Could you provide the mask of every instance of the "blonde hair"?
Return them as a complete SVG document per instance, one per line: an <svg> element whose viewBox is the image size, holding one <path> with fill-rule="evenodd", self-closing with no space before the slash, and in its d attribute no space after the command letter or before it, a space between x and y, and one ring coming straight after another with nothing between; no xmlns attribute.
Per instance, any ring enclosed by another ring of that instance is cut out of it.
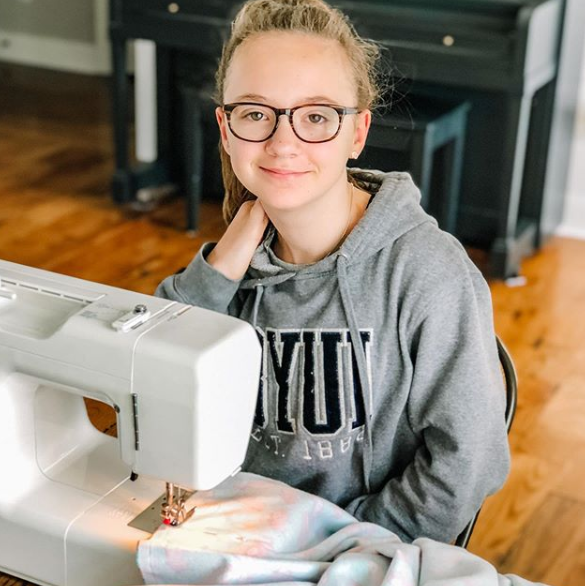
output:
<svg viewBox="0 0 585 586"><path fill-rule="evenodd" d="M223 99L226 75L236 49L247 39L256 34L274 31L303 32L339 42L345 51L350 62L357 92L357 106L360 110L373 108L380 96L380 92L376 67L380 52L378 46L372 42L361 38L345 15L322 0L248 0L238 12L232 25L231 35L224 45L216 76L216 101L219 105L223 104ZM225 195L223 205L223 215L227 224L231 221L243 203L255 197L243 186L234 173L229 156L220 142L219 146ZM357 184L357 180L348 175L348 179Z"/></svg>

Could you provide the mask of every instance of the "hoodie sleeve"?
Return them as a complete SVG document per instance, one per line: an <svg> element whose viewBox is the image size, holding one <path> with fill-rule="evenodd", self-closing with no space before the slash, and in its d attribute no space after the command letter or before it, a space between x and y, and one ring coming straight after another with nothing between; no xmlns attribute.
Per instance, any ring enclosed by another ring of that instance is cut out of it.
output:
<svg viewBox="0 0 585 586"><path fill-rule="evenodd" d="M494 492L503 484L509 470L509 451L505 418L505 391L495 343L490 292L482 276L471 271L462 282L445 280L433 293L430 304L419 319L413 320L405 347L412 365L412 379L407 408L411 430L421 441L414 458L399 477L392 478L376 493L360 497L349 504L347 510L360 520L374 522L385 526L407 541L424 536L449 543L457 536L481 506L486 496ZM379 459L384 447L376 446L374 437L374 469L380 465Z"/></svg>
<svg viewBox="0 0 585 586"><path fill-rule="evenodd" d="M205 243L188 266L182 271L168 277L161 282L155 291L155 295L167 299L180 302L223 313L228 313L228 307L239 287L241 280L230 280L210 265L205 259L213 249L216 243Z"/></svg>

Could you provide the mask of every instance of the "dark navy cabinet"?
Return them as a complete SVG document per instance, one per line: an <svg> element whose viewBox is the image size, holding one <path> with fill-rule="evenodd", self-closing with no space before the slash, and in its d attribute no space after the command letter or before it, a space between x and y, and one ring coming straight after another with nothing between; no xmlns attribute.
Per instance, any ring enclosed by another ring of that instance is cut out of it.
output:
<svg viewBox="0 0 585 586"><path fill-rule="evenodd" d="M470 104L463 160L460 197L454 231L463 243L489 250L491 273L499 278L517 274L521 257L538 247L561 220L573 120L571 110L576 101L580 63L585 23L585 2L578 0L334 0L348 14L361 35L377 40L384 48L384 60L393 79L400 106L408 117L408 93ZM113 43L116 162L113 197L120 202L132 200L137 187L147 182L177 177L180 171L173 167L182 157L172 155L179 142L170 138L177 123L175 79L181 54L187 54L204 83L213 77L213 70L239 2L223 0L111 0L110 32ZM127 39L147 38L157 42L159 68L159 163L142 173L130 167L128 152L128 87L125 68Z"/></svg>

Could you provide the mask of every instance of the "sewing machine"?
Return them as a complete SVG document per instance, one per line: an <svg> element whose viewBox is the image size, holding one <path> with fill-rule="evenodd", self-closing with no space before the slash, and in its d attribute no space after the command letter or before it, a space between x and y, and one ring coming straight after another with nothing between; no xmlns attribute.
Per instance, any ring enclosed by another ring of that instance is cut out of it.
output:
<svg viewBox="0 0 585 586"><path fill-rule="evenodd" d="M163 522L178 523L190 515L188 495L181 489L203 490L212 488L237 471L245 456L255 407L260 368L260 346L253 328L240 320L190 306L6 262L0 261L0 536L0 570L45 586L124 586L143 583L135 562L136 542L146 538ZM101 401L115 409L118 437L111 437L95 429L87 414L84 397Z"/></svg>

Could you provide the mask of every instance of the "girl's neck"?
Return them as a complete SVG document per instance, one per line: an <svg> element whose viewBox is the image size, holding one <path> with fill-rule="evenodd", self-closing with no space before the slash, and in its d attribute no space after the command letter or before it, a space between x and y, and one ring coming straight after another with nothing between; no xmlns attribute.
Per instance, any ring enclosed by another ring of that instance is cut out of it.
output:
<svg viewBox="0 0 585 586"><path fill-rule="evenodd" d="M277 237L274 246L274 252L281 260L294 264L314 264L337 250L364 214L370 195L348 183L343 196L337 196L334 205L327 199L320 200L310 209L299 210L288 214L280 214L270 218L277 231Z"/></svg>

